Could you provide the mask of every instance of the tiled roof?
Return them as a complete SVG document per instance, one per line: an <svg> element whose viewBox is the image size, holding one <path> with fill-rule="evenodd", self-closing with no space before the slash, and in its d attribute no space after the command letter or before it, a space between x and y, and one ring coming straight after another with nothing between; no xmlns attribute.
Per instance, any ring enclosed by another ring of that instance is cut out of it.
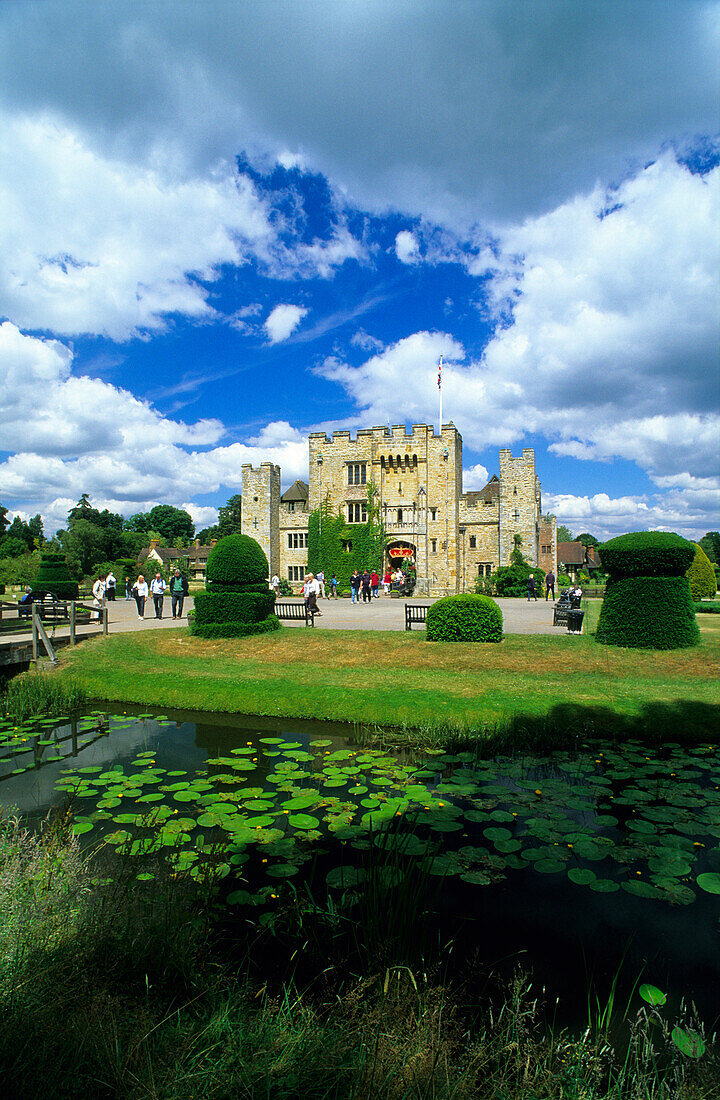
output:
<svg viewBox="0 0 720 1100"><path fill-rule="evenodd" d="M304 482L300 480L296 480L292 486L281 496L281 502L290 502L307 501L309 497L309 486Z"/></svg>
<svg viewBox="0 0 720 1100"><path fill-rule="evenodd" d="M480 502L484 503L487 501L494 502L498 500L499 496L499 479L495 474L482 489L478 491L469 491L464 494L468 504L472 506Z"/></svg>
<svg viewBox="0 0 720 1100"><path fill-rule="evenodd" d="M559 564L574 565L582 566L585 562L585 548L582 543L573 541L574 542L558 542L557 547L557 559Z"/></svg>
<svg viewBox="0 0 720 1100"><path fill-rule="evenodd" d="M208 546L196 547L192 546L186 549L159 547L145 547L140 550L137 560L141 562L147 559L151 552L151 550L160 557L161 561L165 563L181 558L187 557L190 562L206 562L212 547Z"/></svg>

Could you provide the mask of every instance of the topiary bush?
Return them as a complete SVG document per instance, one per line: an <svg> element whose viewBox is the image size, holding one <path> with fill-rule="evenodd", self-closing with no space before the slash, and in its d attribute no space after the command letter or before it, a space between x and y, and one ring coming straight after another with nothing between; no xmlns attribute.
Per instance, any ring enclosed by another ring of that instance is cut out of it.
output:
<svg viewBox="0 0 720 1100"><path fill-rule="evenodd" d="M33 590L36 595L44 595L50 593L59 599L66 600L76 600L78 596L78 584L72 580L66 560L62 553L43 552L35 581L33 585Z"/></svg>
<svg viewBox="0 0 720 1100"><path fill-rule="evenodd" d="M691 543L695 549L695 556L686 574L690 585L690 589L693 600L713 597L717 589L717 581L713 566L703 548L697 543Z"/></svg>
<svg viewBox="0 0 720 1100"><path fill-rule="evenodd" d="M273 613L275 595L268 585L269 569L267 559L257 541L244 534L232 534L218 541L208 557L206 576L207 582L206 590L195 596L195 613L189 621L191 632L196 635L209 638L240 637L277 630L281 624Z"/></svg>
<svg viewBox="0 0 720 1100"><path fill-rule="evenodd" d="M493 599L487 596L476 594L460 594L443 598L434 603L427 612L426 625L427 640L435 641L501 642L503 635L503 621L500 609Z"/></svg>
<svg viewBox="0 0 720 1100"><path fill-rule="evenodd" d="M596 640L604 644L659 649L676 649L696 644L700 638L686 572L695 555L693 545L676 534L660 532L637 532L616 538L602 545L599 552L603 567L610 575L607 584L596 633Z"/></svg>

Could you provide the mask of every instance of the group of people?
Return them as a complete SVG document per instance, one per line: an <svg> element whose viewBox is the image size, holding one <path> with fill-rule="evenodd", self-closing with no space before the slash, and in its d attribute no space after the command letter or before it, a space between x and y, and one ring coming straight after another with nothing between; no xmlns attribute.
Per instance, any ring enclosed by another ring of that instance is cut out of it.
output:
<svg viewBox="0 0 720 1100"><path fill-rule="evenodd" d="M356 568L350 578L351 603L370 602L379 597L380 586L386 595L394 582L402 583L404 575L400 569L394 574L388 569L381 579L377 571L366 569L361 573ZM326 589L325 574L320 570L316 575L309 572L305 578L302 591L306 608L318 615L322 614L317 608L318 599L338 598L338 581L333 572ZM271 580L271 586L278 597L279 594L279 577L275 574Z"/></svg>
<svg viewBox="0 0 720 1100"><path fill-rule="evenodd" d="M152 594L156 619L162 619L165 594L169 592L171 599L172 619L182 618L184 599L189 593L187 578L176 568L168 584L164 581L160 572L156 573L149 586L142 573L132 585L129 577L125 578L126 600L134 599L136 603L138 619L144 619L146 602ZM102 610L105 601L115 601L116 579L111 571L106 576L98 575L93 585L92 593L94 606L98 609L98 618L102 618Z"/></svg>
<svg viewBox="0 0 720 1100"><path fill-rule="evenodd" d="M373 599L378 597L379 593L380 579L378 573L374 570L370 571L366 568L361 575L357 569L355 569L350 579L351 597L351 603L359 603L361 592L363 602L369 602Z"/></svg>
<svg viewBox="0 0 720 1100"><path fill-rule="evenodd" d="M552 569L545 575L545 597L547 602L551 594L554 602L555 599L555 590L556 578ZM531 573L527 582L527 598L528 602L533 599L537 602L538 595L537 590L536 579ZM574 585L564 593L572 600L577 601L578 606L583 593L582 588L578 585Z"/></svg>

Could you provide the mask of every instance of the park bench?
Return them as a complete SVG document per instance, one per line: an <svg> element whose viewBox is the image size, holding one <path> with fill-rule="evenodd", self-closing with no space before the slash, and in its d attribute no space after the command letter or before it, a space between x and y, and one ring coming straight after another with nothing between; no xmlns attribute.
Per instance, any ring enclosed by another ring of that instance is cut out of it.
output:
<svg viewBox="0 0 720 1100"><path fill-rule="evenodd" d="M305 621L305 626L309 625L314 628L314 621L315 611L306 607L304 602L276 602L274 612L279 619Z"/></svg>
<svg viewBox="0 0 720 1100"><path fill-rule="evenodd" d="M582 633L582 626L584 614L580 607L581 599L570 595L569 592L563 592L554 607L553 625L566 625L569 633Z"/></svg>
<svg viewBox="0 0 720 1100"><path fill-rule="evenodd" d="M431 605L422 604L408 604L405 605L405 630L410 631L413 623L419 623L424 624L426 621L427 611Z"/></svg>

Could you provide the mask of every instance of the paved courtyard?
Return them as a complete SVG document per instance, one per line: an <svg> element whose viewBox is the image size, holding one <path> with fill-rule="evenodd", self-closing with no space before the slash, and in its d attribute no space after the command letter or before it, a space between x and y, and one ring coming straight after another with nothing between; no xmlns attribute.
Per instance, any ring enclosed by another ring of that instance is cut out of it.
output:
<svg viewBox="0 0 720 1100"><path fill-rule="evenodd" d="M349 599L319 600L321 616L316 619L316 629L404 630L405 622L404 607L406 600L381 596L367 604L352 604ZM540 598L536 603L521 599L497 599L503 615L505 633L518 634L566 634L566 627L552 627L553 603ZM110 632L171 628L187 624L186 614L179 623L171 618L170 599L165 599L163 620L156 620L151 600L147 604L144 620L138 620L135 604L121 600L108 604ZM306 629L303 621L291 622L283 621L283 628ZM193 609L192 597L185 601L184 612ZM421 599L411 603L433 603L434 599ZM414 630L421 630L422 626L415 626Z"/></svg>

